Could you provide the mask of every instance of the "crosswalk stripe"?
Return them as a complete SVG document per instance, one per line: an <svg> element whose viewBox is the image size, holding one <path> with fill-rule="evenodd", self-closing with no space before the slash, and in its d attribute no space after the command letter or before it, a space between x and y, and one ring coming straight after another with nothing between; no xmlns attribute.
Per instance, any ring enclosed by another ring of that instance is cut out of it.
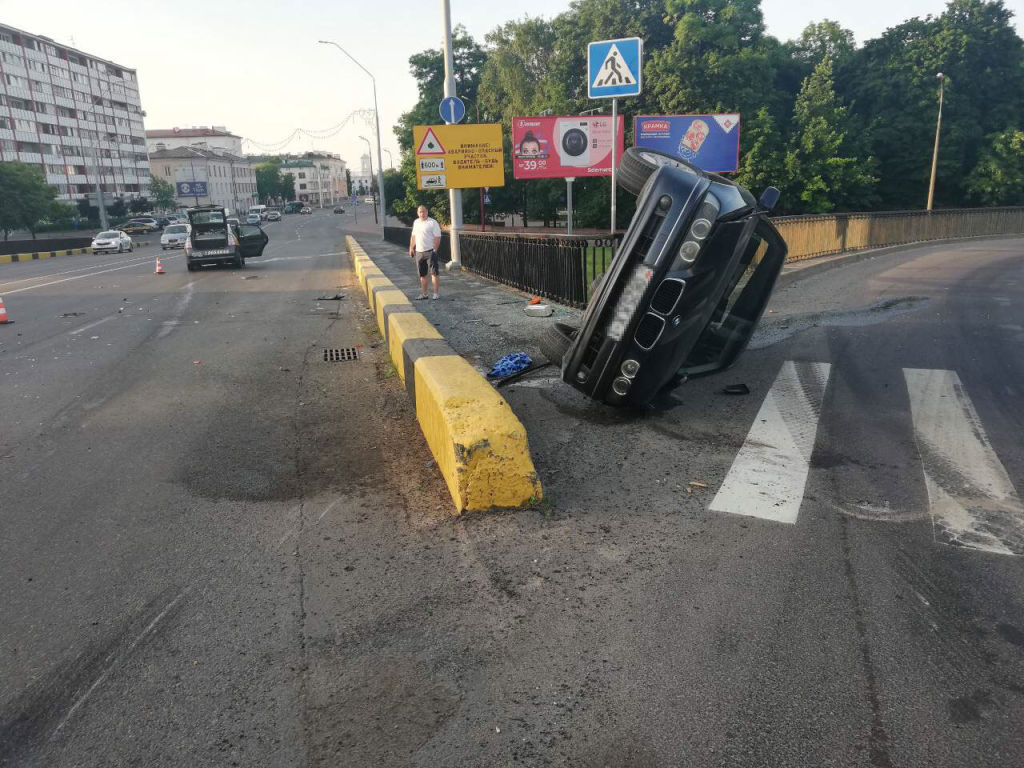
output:
<svg viewBox="0 0 1024 768"><path fill-rule="evenodd" d="M796 522L802 501L820 416L821 407L831 370L830 364L786 361L783 365L723 483L710 506L713 511L756 517L792 524Z"/></svg>
<svg viewBox="0 0 1024 768"><path fill-rule="evenodd" d="M978 415L956 372L944 370L903 369L909 395L916 440L921 457L935 538L945 543L1002 554L1017 555L1024 554L1024 507L1005 469L992 448Z"/></svg>

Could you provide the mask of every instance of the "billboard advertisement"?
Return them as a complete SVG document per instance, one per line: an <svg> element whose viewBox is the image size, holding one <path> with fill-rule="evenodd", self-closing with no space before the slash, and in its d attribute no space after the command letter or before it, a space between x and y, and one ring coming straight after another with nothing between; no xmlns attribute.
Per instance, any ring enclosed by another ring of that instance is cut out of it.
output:
<svg viewBox="0 0 1024 768"><path fill-rule="evenodd" d="M517 117L513 119L513 174L515 179L534 179L606 176L611 174L612 120L608 115L581 116ZM617 157L621 158L624 148L624 119L619 116L617 132Z"/></svg>
<svg viewBox="0 0 1024 768"><path fill-rule="evenodd" d="M178 197L204 197L208 195L207 182L203 181L189 181L187 182L176 182L177 194Z"/></svg>
<svg viewBox="0 0 1024 768"><path fill-rule="evenodd" d="M739 162L740 114L706 114L702 115L672 115L668 116L640 115L635 118L635 146L650 149L678 157L706 171L720 173L737 171Z"/></svg>

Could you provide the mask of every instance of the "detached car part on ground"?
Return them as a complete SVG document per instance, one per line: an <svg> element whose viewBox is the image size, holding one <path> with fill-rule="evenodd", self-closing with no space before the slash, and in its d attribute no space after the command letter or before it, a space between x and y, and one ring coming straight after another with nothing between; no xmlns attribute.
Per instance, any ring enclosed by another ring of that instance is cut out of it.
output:
<svg viewBox="0 0 1024 768"><path fill-rule="evenodd" d="M786 257L787 246L767 216L778 200L779 192L770 186L757 202L748 191L724 177L705 172L673 156L631 147L624 155L619 170L619 183L638 197L636 213L611 264L596 284L579 328L556 322L541 339L541 351L562 368L562 379L594 399L616 406L641 407L688 378L720 372L733 364L745 348L763 312Z"/></svg>
<svg viewBox="0 0 1024 768"><path fill-rule="evenodd" d="M188 271L194 271L204 265L223 264L244 268L246 259L261 256L269 238L258 225L229 223L226 209L218 206L203 206L189 209L188 213L191 230L185 244L185 253Z"/></svg>

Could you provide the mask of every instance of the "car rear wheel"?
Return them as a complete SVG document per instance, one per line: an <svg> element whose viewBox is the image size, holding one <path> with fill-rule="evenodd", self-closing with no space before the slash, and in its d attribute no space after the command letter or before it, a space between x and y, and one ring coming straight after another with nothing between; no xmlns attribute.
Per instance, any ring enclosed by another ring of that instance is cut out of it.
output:
<svg viewBox="0 0 1024 768"><path fill-rule="evenodd" d="M639 194L647 180L659 166L669 165L686 170L694 170L694 166L672 155L644 148L630 147L624 153L618 169L617 178L617 184L627 191L635 195Z"/></svg>
<svg viewBox="0 0 1024 768"><path fill-rule="evenodd" d="M544 330L538 342L541 353L554 364L560 366L565 355L571 346L579 329L562 322L555 322Z"/></svg>

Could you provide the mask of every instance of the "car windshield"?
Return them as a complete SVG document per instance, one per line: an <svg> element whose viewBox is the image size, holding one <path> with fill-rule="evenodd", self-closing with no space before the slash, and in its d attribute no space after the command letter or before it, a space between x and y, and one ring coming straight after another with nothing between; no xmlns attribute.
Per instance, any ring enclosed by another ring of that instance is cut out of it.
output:
<svg viewBox="0 0 1024 768"><path fill-rule="evenodd" d="M185 225L176 224L169 226L165 229L165 233L171 234L176 233L182 233L187 231Z"/></svg>
<svg viewBox="0 0 1024 768"><path fill-rule="evenodd" d="M96 235L96 239L115 239L120 236L120 232L112 231L106 231L100 233Z"/></svg>

